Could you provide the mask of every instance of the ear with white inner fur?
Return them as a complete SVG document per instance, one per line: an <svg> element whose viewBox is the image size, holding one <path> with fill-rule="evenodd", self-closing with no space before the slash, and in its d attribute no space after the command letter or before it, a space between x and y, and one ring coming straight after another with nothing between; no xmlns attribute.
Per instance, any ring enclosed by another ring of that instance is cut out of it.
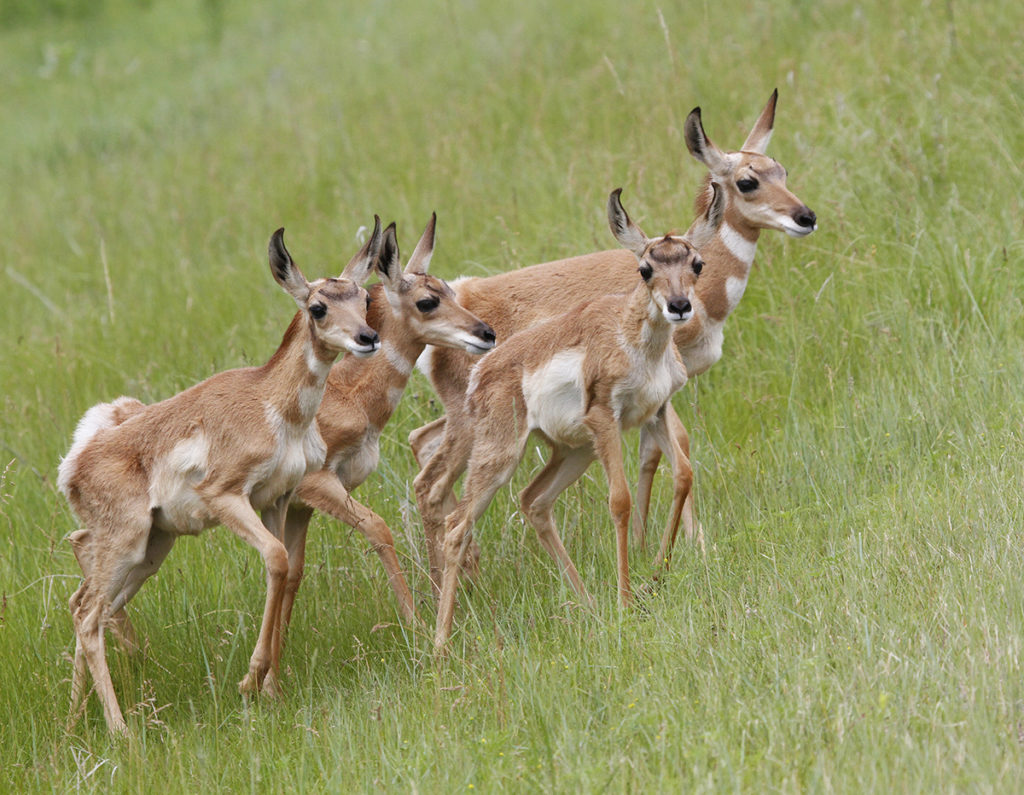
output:
<svg viewBox="0 0 1024 795"><path fill-rule="evenodd" d="M731 169L724 152L715 145L707 136L703 129L700 108L696 107L689 114L684 125L684 134L688 150L694 158L706 165L713 175L722 176L728 174Z"/></svg>
<svg viewBox="0 0 1024 795"><path fill-rule="evenodd" d="M382 240L381 222L379 216L375 215L375 226L371 236L360 250L345 267L341 274L341 278L346 278L360 285L364 283L373 269L376 260L381 250Z"/></svg>
<svg viewBox="0 0 1024 795"><path fill-rule="evenodd" d="M396 228L393 221L384 231L379 255L376 260L376 268L382 282L390 289L396 289L401 280L402 275L400 254L396 237Z"/></svg>
<svg viewBox="0 0 1024 795"><path fill-rule="evenodd" d="M725 194L723 188L713 180L710 184L712 191L712 197L706 212L697 218L683 237L698 250L708 244L713 237L717 234L724 216L725 202Z"/></svg>
<svg viewBox="0 0 1024 795"><path fill-rule="evenodd" d="M777 89L775 89L743 145L741 150L764 155L772 134L778 93Z"/></svg>
<svg viewBox="0 0 1024 795"><path fill-rule="evenodd" d="M300 309L304 309L310 292L309 284L299 269L295 264L284 244L284 228L280 228L273 233L268 247L270 268L275 279L285 291L291 295Z"/></svg>
<svg viewBox="0 0 1024 795"><path fill-rule="evenodd" d="M436 212L434 212L414 250L405 269L405 273L426 273L428 269L434 248L436 220Z"/></svg>
<svg viewBox="0 0 1024 795"><path fill-rule="evenodd" d="M608 202L608 219L611 230L616 239L623 247L632 251L638 258L642 256L648 244L648 239L641 229L632 222L622 205L620 199L622 188L618 188L610 194Z"/></svg>

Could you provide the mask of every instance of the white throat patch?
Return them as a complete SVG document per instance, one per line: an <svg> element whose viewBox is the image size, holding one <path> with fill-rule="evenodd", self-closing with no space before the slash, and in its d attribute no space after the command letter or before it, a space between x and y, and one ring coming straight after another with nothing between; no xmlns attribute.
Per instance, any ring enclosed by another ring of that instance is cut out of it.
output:
<svg viewBox="0 0 1024 795"><path fill-rule="evenodd" d="M750 266L755 258L757 242L748 240L726 222L723 219L718 233L723 243L730 253L746 266Z"/></svg>

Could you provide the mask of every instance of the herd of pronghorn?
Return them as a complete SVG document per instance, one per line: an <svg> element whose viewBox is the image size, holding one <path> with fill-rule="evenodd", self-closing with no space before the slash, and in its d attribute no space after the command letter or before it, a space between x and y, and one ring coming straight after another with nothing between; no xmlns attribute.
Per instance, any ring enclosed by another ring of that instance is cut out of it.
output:
<svg viewBox="0 0 1024 795"><path fill-rule="evenodd" d="M70 450L59 466L58 485L83 525L69 539L85 579L70 600L76 639L72 685L72 720L84 710L88 669L111 731L126 731L106 661L103 632L108 628L130 649L136 641L124 607L167 556L176 539L221 523L259 551L265 563L267 591L259 637L239 690L277 694L281 646L303 571L306 531L316 509L361 531L380 555L404 619L417 621L414 603L385 521L351 494L378 466L380 436L418 361L444 405L445 416L411 433L410 445L421 470L414 481L437 606L435 649L443 650L451 630L459 573L479 563L471 532L498 489L510 482L531 433L537 432L551 449L547 463L520 494L521 510L580 599L592 601L559 536L552 510L555 499L598 458L606 473L616 537L618 595L623 606L632 602L626 548L633 509L621 453L621 432L639 426L641 459L635 518L642 539L655 471L662 455L668 456L673 476L673 502L656 561L667 567L680 523L689 539L701 535L692 510L688 434L668 399L693 376L704 372L721 357L724 321L742 298L762 229L803 237L816 229L816 215L786 187L786 170L765 153L772 132L777 95L775 91L739 151L723 152L704 133L699 107L685 120L686 147L710 172L696 202L697 216L685 234L648 238L626 213L616 189L608 199L608 221L620 248L448 284L428 273L436 229L433 216L403 269L393 224L382 231L379 218L368 241L337 277L308 282L285 248L282 229L273 234L268 250L272 275L299 306L279 347L264 366L225 371L152 406L128 397L92 407L78 423ZM464 473L462 496L456 501L453 488ZM372 272L380 282L363 288Z"/></svg>

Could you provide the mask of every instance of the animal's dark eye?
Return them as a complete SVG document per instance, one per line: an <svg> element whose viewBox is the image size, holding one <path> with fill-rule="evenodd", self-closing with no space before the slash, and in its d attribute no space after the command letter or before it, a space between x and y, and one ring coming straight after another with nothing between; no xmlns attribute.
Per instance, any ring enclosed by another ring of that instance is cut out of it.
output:
<svg viewBox="0 0 1024 795"><path fill-rule="evenodd" d="M416 306L419 311L425 313L437 308L440 302L440 299L436 297L427 298L421 299L416 302Z"/></svg>
<svg viewBox="0 0 1024 795"><path fill-rule="evenodd" d="M653 270L650 265L644 262L640 266L638 270L641 276L645 282L650 280L653 274Z"/></svg>
<svg viewBox="0 0 1024 795"><path fill-rule="evenodd" d="M699 260L695 260L692 265L692 268L695 275L699 275L702 270L704 265L703 261Z"/></svg>
<svg viewBox="0 0 1024 795"><path fill-rule="evenodd" d="M313 318L318 320L323 318L327 312L327 308L325 304L319 302L310 306L309 311Z"/></svg>
<svg viewBox="0 0 1024 795"><path fill-rule="evenodd" d="M366 299L366 307L368 310L371 304L371 298L369 294L367 294Z"/></svg>
<svg viewBox="0 0 1024 795"><path fill-rule="evenodd" d="M737 188L743 193L747 193L752 191L758 187L758 180L751 178L744 178L737 181Z"/></svg>

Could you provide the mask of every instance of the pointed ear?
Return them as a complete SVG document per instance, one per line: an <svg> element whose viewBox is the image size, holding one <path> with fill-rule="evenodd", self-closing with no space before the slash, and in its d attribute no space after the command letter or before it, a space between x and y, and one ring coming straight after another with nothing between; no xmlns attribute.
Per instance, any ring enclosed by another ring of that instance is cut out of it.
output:
<svg viewBox="0 0 1024 795"><path fill-rule="evenodd" d="M275 279L283 289L291 295L300 309L305 307L309 295L310 289L307 281L292 259L284 244L284 229L280 228L273 233L268 247L270 268Z"/></svg>
<svg viewBox="0 0 1024 795"><path fill-rule="evenodd" d="M778 93L777 89L775 89L743 145L741 150L764 155L772 134Z"/></svg>
<svg viewBox="0 0 1024 795"><path fill-rule="evenodd" d="M713 194L706 210L696 218L683 237L696 248L700 249L707 244L718 231L724 216L725 202L725 195L723 189L716 183L711 180L710 185Z"/></svg>
<svg viewBox="0 0 1024 795"><path fill-rule="evenodd" d="M427 273L433 251L435 240L436 212L434 212L414 250L405 269L405 273Z"/></svg>
<svg viewBox="0 0 1024 795"><path fill-rule="evenodd" d="M371 236L360 250L352 259L341 273L341 277L349 279L360 285L364 283L369 276L376 260L380 253L382 242L381 224L379 216L375 215L375 226Z"/></svg>
<svg viewBox="0 0 1024 795"><path fill-rule="evenodd" d="M706 165L713 175L724 175L730 170L725 155L707 136L703 129L701 117L701 109L697 106L689 114L684 125L684 134L688 150L694 158Z"/></svg>
<svg viewBox="0 0 1024 795"><path fill-rule="evenodd" d="M629 249L639 258L645 250L649 241L641 229L632 222L621 203L620 196L622 189L618 188L610 194L608 202L608 218L611 231L619 243L625 248Z"/></svg>
<svg viewBox="0 0 1024 795"><path fill-rule="evenodd" d="M397 243L395 222L391 222L384 231L379 255L375 263L378 274L388 288L396 286L401 277L401 264L399 248Z"/></svg>

